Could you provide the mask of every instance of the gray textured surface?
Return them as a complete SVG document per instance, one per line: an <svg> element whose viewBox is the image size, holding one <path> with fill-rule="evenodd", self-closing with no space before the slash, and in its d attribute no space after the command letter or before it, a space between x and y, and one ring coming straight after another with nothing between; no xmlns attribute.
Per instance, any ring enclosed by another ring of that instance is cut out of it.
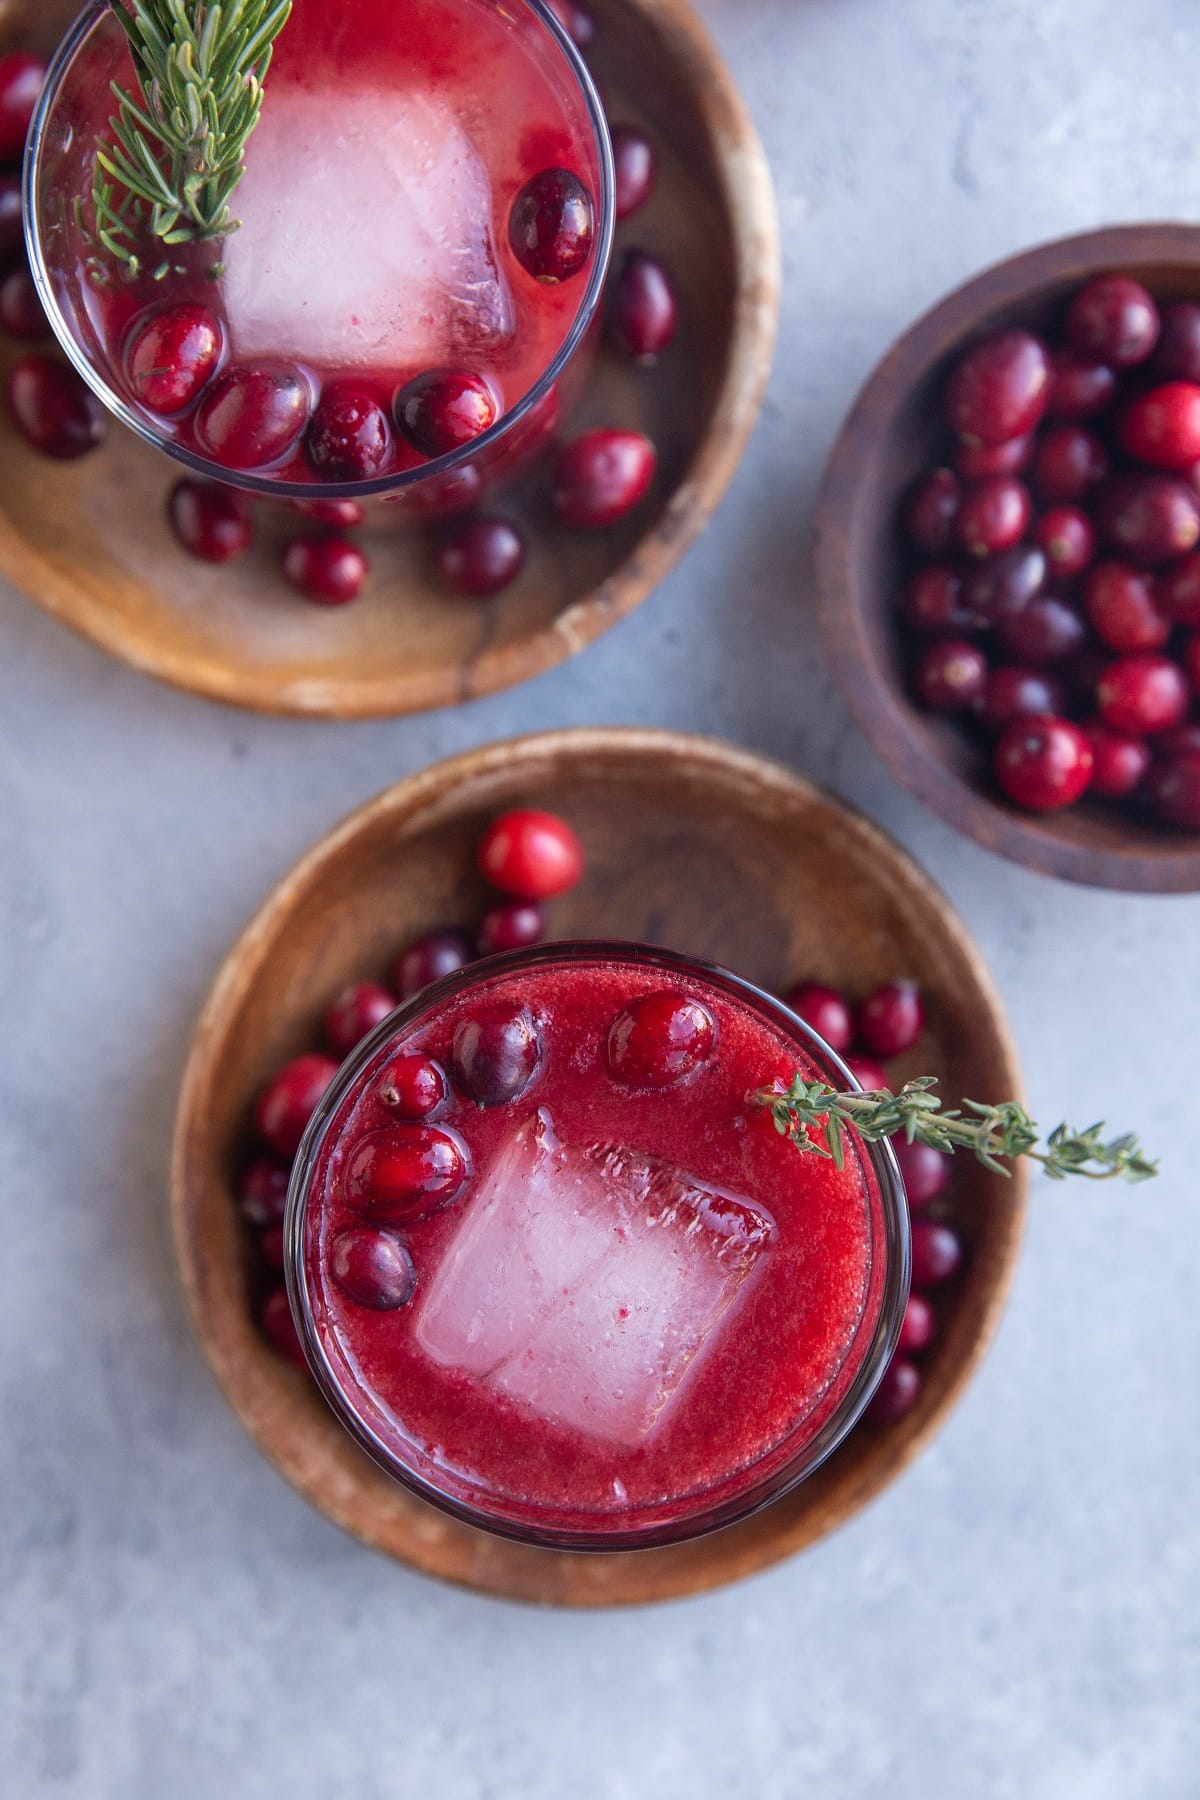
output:
<svg viewBox="0 0 1200 1800"><path fill-rule="evenodd" d="M568 668L487 704L404 723L334 728L244 718L143 683L0 593L0 963L4 1254L0 1272L0 1791L14 1800L417 1795L483 1800L697 1800L703 1796L1019 1800L1183 1800L1200 1792L1198 1525L1195 1074L1200 900L1132 900L1060 887L992 860L949 834L890 784L833 701L810 627L802 532L819 468L839 418L873 358L913 312L986 260L1050 234L1108 220L1196 214L1200 21L1191 0L706 0L705 10L754 107L775 166L787 243L782 347L762 429L707 543L638 615ZM1168 1158L1166 1179L1140 1194L1040 1191L1012 1305L991 1358L934 1450L850 1528L791 1565L721 1595L648 1613L593 1617L532 1613L446 1590L374 1559L313 1514L258 1457L212 1387L183 1318L164 1223L165 1168L176 1085L192 1021L222 951L271 882L330 821L391 779L447 752L515 730L581 721L679 724L725 734L786 758L859 802L913 848L962 909L1006 991L1038 1108L1084 1115L1106 1104Z"/></svg>

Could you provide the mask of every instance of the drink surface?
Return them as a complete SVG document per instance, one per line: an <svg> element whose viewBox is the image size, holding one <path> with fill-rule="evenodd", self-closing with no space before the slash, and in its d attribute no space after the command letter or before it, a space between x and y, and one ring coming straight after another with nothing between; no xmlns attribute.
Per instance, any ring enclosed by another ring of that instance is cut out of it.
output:
<svg viewBox="0 0 1200 1800"><path fill-rule="evenodd" d="M513 1525L596 1532L664 1522L727 1499L797 1453L836 1411L864 1358L881 1309L880 1201L872 1169L851 1150L845 1169L797 1153L748 1100L757 1088L814 1066L797 1037L753 1007L697 977L612 960L537 968L481 981L388 1042L335 1110L311 1175L302 1246L314 1329L344 1403L402 1465L450 1499ZM430 1123L461 1146L468 1177L443 1211L397 1228L416 1266L412 1298L394 1311L371 1311L347 1296L334 1271L339 1235L364 1223L356 1177L365 1145L385 1141L398 1123L380 1097L380 1081L398 1054L420 1052L449 1069L455 1034L484 1008L508 1002L529 1008L537 1020L541 1057L531 1084L508 1104L481 1107L454 1091ZM717 1026L714 1051L686 1080L660 1090L629 1088L613 1077L606 1054L611 1025L633 1001L668 990L702 1003Z"/></svg>

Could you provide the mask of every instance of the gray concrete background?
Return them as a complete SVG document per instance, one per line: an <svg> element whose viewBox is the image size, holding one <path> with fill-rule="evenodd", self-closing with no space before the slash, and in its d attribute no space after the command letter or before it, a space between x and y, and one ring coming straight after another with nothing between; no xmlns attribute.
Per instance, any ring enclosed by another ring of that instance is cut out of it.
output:
<svg viewBox="0 0 1200 1800"><path fill-rule="evenodd" d="M765 417L733 492L703 546L644 609L568 668L485 704L405 722L329 728L240 716L145 683L58 629L11 592L0 593L0 982L4 1031L0 1115L0 1792L14 1800L428 1796L470 1800L687 1800L732 1795L830 1800L1182 1800L1200 1793L1198 1511L1195 1066L1200 900L1127 900L1026 875L960 841L891 785L830 694L812 623L804 539L815 483L838 421L875 356L914 312L987 260L1070 228L1200 209L1200 20L1193 0L702 0L763 130L778 184L787 258L782 341ZM1135 1123L1168 1166L1159 1185L1134 1192L1040 1189L1012 1304L991 1357L937 1445L863 1517L803 1558L727 1593L654 1611L594 1617L535 1613L446 1590L372 1557L319 1518L259 1458L213 1388L185 1322L166 1235L165 1176L176 1084L193 1020L222 951L268 887L317 833L391 779L453 750L526 728L609 721L699 727L778 755L858 802L913 849L962 910L1005 990L1039 1113Z"/></svg>

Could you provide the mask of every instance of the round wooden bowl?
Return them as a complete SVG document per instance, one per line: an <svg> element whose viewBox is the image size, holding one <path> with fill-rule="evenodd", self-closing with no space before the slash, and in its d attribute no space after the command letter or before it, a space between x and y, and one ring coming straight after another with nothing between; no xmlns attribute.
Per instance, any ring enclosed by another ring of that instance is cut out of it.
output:
<svg viewBox="0 0 1200 1800"><path fill-rule="evenodd" d="M588 863L582 886L553 909L554 936L638 939L712 959L776 991L810 975L859 993L900 972L923 983L931 1026L895 1074L940 1073L948 1101L1018 1095L1021 1075L1000 1003L980 956L948 903L899 847L865 820L780 766L707 738L632 729L576 729L473 750L404 781L353 814L307 854L269 897L228 957L200 1019L183 1088L174 1149L173 1208L177 1252L194 1324L225 1396L266 1455L325 1514L369 1545L423 1571L492 1594L544 1603L590 1606L669 1599L731 1581L802 1549L851 1516L910 1462L946 1417L984 1351L1003 1304L1019 1243L1025 1189L966 1161L953 1177L954 1216L969 1243L965 1271L939 1302L939 1332L916 1409L896 1426L865 1425L795 1494L746 1522L685 1546L629 1553L569 1554L526 1548L455 1522L389 1481L335 1421L307 1377L268 1350L252 1322L253 1271L232 1185L249 1148L248 1114L255 1091L285 1059L315 1044L329 999L350 980L381 975L406 941L437 926L476 924L486 903L473 855L486 821L510 805L546 806L568 817L583 839Z"/></svg>
<svg viewBox="0 0 1200 1800"><path fill-rule="evenodd" d="M0 406L0 451L6 475L0 498L0 569L50 613L123 661L178 687L256 710L326 717L384 716L455 704L542 673L585 646L640 603L659 584L703 529L731 480L757 414L770 363L778 305L778 250L771 180L755 130L711 39L683 0L594 0L598 28L592 63L614 121L641 123L659 151L659 175L652 201L618 233L617 253L632 242L659 253L676 276L683 307L680 335L656 368L642 371L615 353L603 351L572 427L600 423L643 429L658 445L661 469L651 500L620 526L600 533L568 533L547 516L544 472L500 505L528 524L530 559L515 586L490 602L466 601L439 586L425 539L381 526L363 534L374 574L368 591L353 607L330 610L307 604L284 585L277 559L287 520L260 514L259 542L249 556L217 569L186 557L169 533L163 507L181 470L113 423L105 449L79 463L58 466L29 450ZM0 0L0 50L24 43L50 48L78 10L77 0ZM0 380L17 354L10 348L0 355Z"/></svg>
<svg viewBox="0 0 1200 1800"><path fill-rule="evenodd" d="M976 748L956 725L919 710L905 691L893 603L905 567L896 524L904 493L946 442L940 407L950 367L970 341L1012 323L1043 331L1055 321L1069 295L1091 276L1109 269L1133 274L1161 298L1200 297L1200 228L1179 223L1110 228L1042 245L987 270L950 295L903 334L870 377L841 431L825 475L817 513L816 554L820 622L836 677L863 731L897 779L966 836L1029 868L1093 886L1148 892L1200 890L1200 838L1161 830L1100 800L1044 816L1021 812L1003 800Z"/></svg>

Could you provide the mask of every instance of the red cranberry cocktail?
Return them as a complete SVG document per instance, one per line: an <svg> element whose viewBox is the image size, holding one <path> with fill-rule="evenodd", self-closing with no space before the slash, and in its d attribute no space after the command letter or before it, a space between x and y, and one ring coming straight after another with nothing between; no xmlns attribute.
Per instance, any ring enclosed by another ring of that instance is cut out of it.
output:
<svg viewBox="0 0 1200 1800"><path fill-rule="evenodd" d="M263 86L261 117L244 144L244 171L228 209L240 227L216 238L171 242L152 232L149 211L96 161L114 155L112 82L137 95L136 73L123 30L104 0L93 0L58 56L32 136L25 199L35 272L55 330L88 383L128 425L193 469L259 492L294 498L388 494L426 510L476 502L487 479L508 471L553 433L600 295L610 248L613 212L611 153L600 104L577 51L542 0L297 0L276 41Z"/></svg>
<svg viewBox="0 0 1200 1800"><path fill-rule="evenodd" d="M294 1168L287 1220L288 1289L312 1369L340 1420L388 1472L466 1521L535 1543L601 1549L674 1542L739 1518L793 1487L832 1451L863 1411L894 1348L907 1293L909 1229L892 1149L850 1136L844 1165L796 1152L754 1096L796 1075L854 1086L834 1054L783 1004L730 974L673 954L628 945L555 945L494 958L436 984L384 1022L346 1064L316 1113Z"/></svg>

